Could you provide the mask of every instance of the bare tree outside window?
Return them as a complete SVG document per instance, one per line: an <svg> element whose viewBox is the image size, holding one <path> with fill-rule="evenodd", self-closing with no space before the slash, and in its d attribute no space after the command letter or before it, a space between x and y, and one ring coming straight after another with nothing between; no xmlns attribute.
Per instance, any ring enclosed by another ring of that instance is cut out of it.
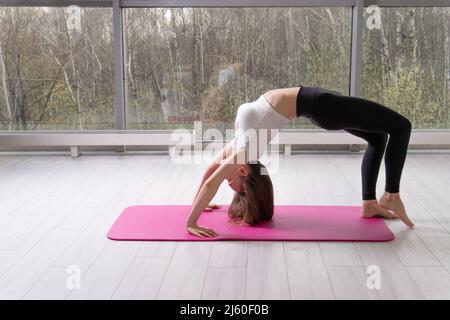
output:
<svg viewBox="0 0 450 320"><path fill-rule="evenodd" d="M303 85L322 86L348 95L351 45L351 7L343 7L189 8L123 8L124 18L125 60L127 129L133 130L192 128L195 120L202 120L204 129L211 127L225 130L232 127L236 109L243 103L256 99L267 89ZM112 8L80 8L80 25L69 21L67 7L0 7L0 130L115 130L114 67ZM411 119L415 128L449 129L450 89L450 7L390 7L380 9L381 27L370 29L364 25L363 41L362 96L382 103ZM288 124L288 128L316 128L306 119L300 118Z"/></svg>
<svg viewBox="0 0 450 320"><path fill-rule="evenodd" d="M213 127L221 129L232 128L235 112L239 105L259 97L263 92L275 88L303 85L321 85L348 94L351 40L351 8L270 7L270 8L137 8L125 9L125 24L127 47L126 67L128 83L128 129L141 129L192 128L195 120L203 120L203 128ZM307 127L312 125L304 119L298 119L289 125L293 127Z"/></svg>
<svg viewBox="0 0 450 320"><path fill-rule="evenodd" d="M450 40L450 8L444 7L390 7L381 9L381 29L364 28L362 96L380 102L406 116L416 129L450 129Z"/></svg>
<svg viewBox="0 0 450 320"><path fill-rule="evenodd" d="M112 34L112 8L80 8L80 29L71 29L68 20L67 7L0 7L0 130L99 130L115 128L113 39Z"/></svg>

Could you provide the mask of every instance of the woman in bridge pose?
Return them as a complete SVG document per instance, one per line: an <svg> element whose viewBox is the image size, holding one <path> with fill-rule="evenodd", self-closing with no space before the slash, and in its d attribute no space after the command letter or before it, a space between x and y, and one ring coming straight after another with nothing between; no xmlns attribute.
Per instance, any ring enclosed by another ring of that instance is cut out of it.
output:
<svg viewBox="0 0 450 320"><path fill-rule="evenodd" d="M259 141L262 137L267 138L262 145L266 146L281 128L292 119L303 116L309 118L312 123L326 130L344 130L367 141L368 145L364 155L361 168L362 182L362 206L361 217L368 218L378 216L390 219L400 218L406 225L412 227L413 223L408 217L399 193L401 176L407 152L411 130L411 123L407 118L381 104L362 98L343 95L335 91L319 87L299 86L267 91L254 101L240 105L237 111L235 122L235 138L225 146L206 170L196 194L187 223L187 232L200 237L215 237L217 233L206 226L199 226L196 222L203 211L211 211L219 206L210 203L222 182L227 179L229 185L235 192L228 214L232 218L236 218L247 224L255 224L272 218L274 209L272 183L265 167L258 160L265 150ZM385 190L378 202L376 196L376 184L383 155L385 159L386 179Z"/></svg>

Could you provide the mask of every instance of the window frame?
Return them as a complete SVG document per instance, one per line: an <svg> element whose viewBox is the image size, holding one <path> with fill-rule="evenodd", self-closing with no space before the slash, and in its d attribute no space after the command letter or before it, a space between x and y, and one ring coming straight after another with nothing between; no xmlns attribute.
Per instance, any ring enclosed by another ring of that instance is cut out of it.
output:
<svg viewBox="0 0 450 320"><path fill-rule="evenodd" d="M265 7L275 6L279 7L283 6L298 7L312 6L316 7L327 6L352 7L352 31L349 83L349 91L351 96L359 96L361 89L362 39L363 13L364 7L371 5L377 5L381 7L450 7L450 0L225 0L104 0L1 0L0 7L17 7L24 6L31 7L42 6L55 7L77 5L84 7L110 7L113 11L114 55L115 73L115 93L116 129L121 132L126 131L126 79L124 71L125 63L125 52L123 10L125 8L148 7ZM439 129L440 141L450 141L450 130ZM9 131L4 135L0 132L0 142L4 141L14 133L24 131ZM426 138L423 142L433 144L433 139ZM66 145L72 145L73 141L68 136ZM413 134L419 134L425 130L413 130ZM308 130L296 129L299 135ZM66 131L62 130L56 132L63 133ZM33 131L26 131L27 135ZM37 134L41 131L34 131ZM303 140L299 136L299 141Z"/></svg>

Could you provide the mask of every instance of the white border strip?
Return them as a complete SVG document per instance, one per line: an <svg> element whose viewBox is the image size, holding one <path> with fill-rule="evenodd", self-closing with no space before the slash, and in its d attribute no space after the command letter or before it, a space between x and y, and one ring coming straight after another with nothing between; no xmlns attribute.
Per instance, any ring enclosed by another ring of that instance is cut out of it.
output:
<svg viewBox="0 0 450 320"><path fill-rule="evenodd" d="M173 138L172 131L162 131L144 131L140 132L126 131L121 132L115 131L110 131L86 133L75 132L55 133L25 133L9 132L0 135L0 146L60 146L83 145L174 145L178 144ZM287 129L280 132L278 140L278 144L304 144L308 145L321 144L366 144L364 140L341 130L333 131L314 129L305 130ZM446 145L450 145L450 130L442 129L444 130L418 130L411 133L410 144ZM193 130L183 130L183 132L177 133L176 140L191 141L187 144L194 144L195 139Z"/></svg>

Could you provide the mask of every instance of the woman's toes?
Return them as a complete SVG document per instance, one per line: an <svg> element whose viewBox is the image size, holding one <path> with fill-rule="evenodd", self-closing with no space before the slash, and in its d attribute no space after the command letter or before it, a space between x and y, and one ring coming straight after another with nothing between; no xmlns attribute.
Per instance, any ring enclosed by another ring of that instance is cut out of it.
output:
<svg viewBox="0 0 450 320"><path fill-rule="evenodd" d="M400 201L398 202L393 204L393 210L396 214L407 226L411 227L414 225L412 221L411 221L406 213L406 211L402 202Z"/></svg>
<svg viewBox="0 0 450 320"><path fill-rule="evenodd" d="M406 214L406 212L401 212L403 213L399 214L400 219L408 226L411 227L415 225L413 223Z"/></svg>
<svg viewBox="0 0 450 320"><path fill-rule="evenodd" d="M384 208L380 208L380 215L385 218L390 219L397 219L399 218L395 213Z"/></svg>

